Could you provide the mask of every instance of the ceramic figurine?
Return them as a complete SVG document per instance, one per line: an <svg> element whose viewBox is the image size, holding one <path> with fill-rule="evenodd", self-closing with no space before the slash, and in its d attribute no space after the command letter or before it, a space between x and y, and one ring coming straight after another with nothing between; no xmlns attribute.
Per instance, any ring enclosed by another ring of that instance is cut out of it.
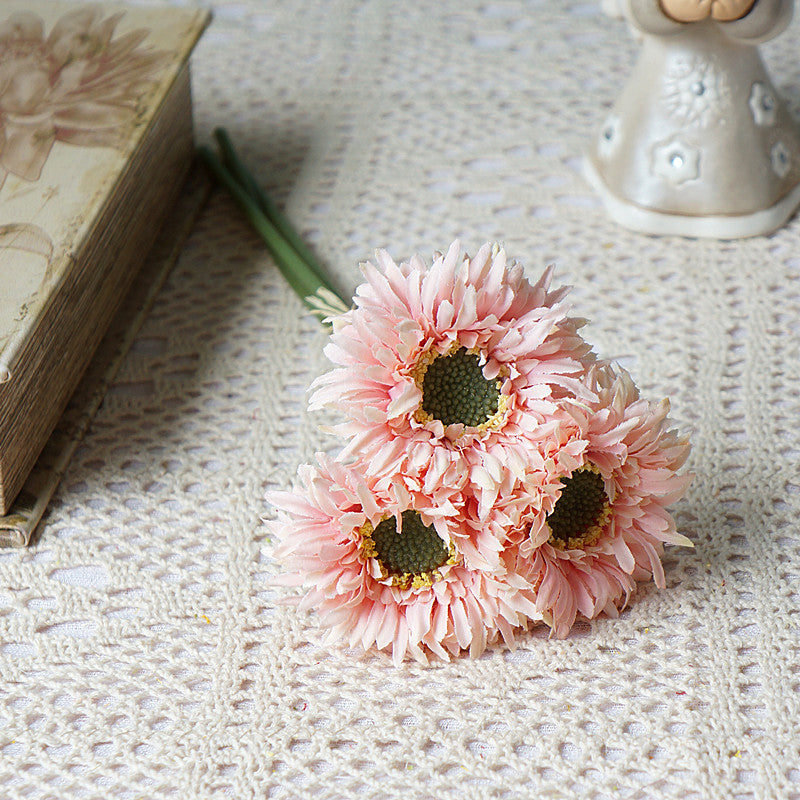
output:
<svg viewBox="0 0 800 800"><path fill-rule="evenodd" d="M620 10L642 42L642 51L630 81L602 125L585 163L586 175L601 196L611 217L626 227L646 233L725 238L738 238L768 233L783 225L800 205L800 125L788 111L769 78L756 46L783 32L792 15L793 0L615 0L614 8Z"/></svg>

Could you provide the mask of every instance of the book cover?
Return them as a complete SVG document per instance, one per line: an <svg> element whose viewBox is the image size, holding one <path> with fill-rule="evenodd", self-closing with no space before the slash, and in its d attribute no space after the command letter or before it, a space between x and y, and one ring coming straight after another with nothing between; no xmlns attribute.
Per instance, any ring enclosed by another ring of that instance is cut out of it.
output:
<svg viewBox="0 0 800 800"><path fill-rule="evenodd" d="M0 288L0 382L12 381L22 349L56 291L92 237L94 223L208 20L208 12L168 8L133 8L114 4L77 7L63 3L4 0L0 12Z"/></svg>

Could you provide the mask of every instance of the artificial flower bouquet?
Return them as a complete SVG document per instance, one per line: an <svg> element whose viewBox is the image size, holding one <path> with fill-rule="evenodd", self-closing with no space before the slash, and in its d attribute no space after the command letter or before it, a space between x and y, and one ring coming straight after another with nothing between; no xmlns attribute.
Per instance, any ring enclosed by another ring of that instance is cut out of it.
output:
<svg viewBox="0 0 800 800"><path fill-rule="evenodd" d="M346 419L334 429L347 442L337 459L319 454L316 465L302 466L296 491L269 495L279 514L273 527L279 541L275 554L288 571L284 581L307 587L299 606L316 610L334 638L365 648L389 649L396 663L407 655L424 662L431 654L446 659L465 650L475 657L498 638L513 646L516 633L541 620L563 638L579 616L617 615L641 580L666 585L661 558L664 543L690 545L665 508L684 493L690 478L676 474L688 455L688 442L667 426L668 401L654 405L641 398L628 373L598 360L579 332L582 321L568 316L564 289L550 290L552 269L531 285L519 264L508 264L504 250L486 245L471 259L455 243L428 266L418 257L397 265L384 250L363 267L365 282L357 289L354 308L336 317L326 354L336 367L313 383L312 408L333 407Z"/></svg>
<svg viewBox="0 0 800 800"><path fill-rule="evenodd" d="M349 311L307 251L292 245L296 235L260 192L236 158L224 132L218 132L224 162L205 149L203 156L264 237L279 267L314 312L326 311L333 330L325 352L335 367L312 384L311 408L333 407L344 419L333 429L346 443L336 458L319 454L316 464L301 466L296 489L267 496L279 513L271 525L278 541L274 555L285 567L279 583L305 587L298 606L317 611L331 638L355 647L390 651L394 662L479 654L498 639L510 646L531 623L546 623L556 637L565 637L578 617L617 616L641 580L666 586L661 560L664 543L692 546L665 508L684 493L691 476L677 474L689 451L688 441L669 428L667 400L655 405L641 398L628 373L599 359L579 333L583 321L569 316L565 288L551 290L552 267L531 285L519 263L509 263L503 249L486 244L470 259L456 241L429 266L418 256L398 265L384 250L362 267L364 278Z"/></svg>

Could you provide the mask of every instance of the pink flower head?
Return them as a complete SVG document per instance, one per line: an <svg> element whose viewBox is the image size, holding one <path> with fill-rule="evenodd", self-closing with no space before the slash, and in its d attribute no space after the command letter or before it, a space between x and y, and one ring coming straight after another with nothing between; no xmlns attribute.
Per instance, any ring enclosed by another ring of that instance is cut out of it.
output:
<svg viewBox="0 0 800 800"><path fill-rule="evenodd" d="M519 547L517 569L534 586L534 603L559 638L566 635L579 613L590 619L603 612L614 615L626 603L637 582L653 578L659 588L666 586L661 560L664 543L693 546L687 538L678 533L666 507L683 495L692 477L676 473L690 452L688 442L667 428L668 401L653 405L642 399L627 372L596 366L589 370L586 379L598 398L590 403L565 402L565 406L583 432L586 442L579 466L558 476L558 483L544 488L531 509L531 518Z"/></svg>
<svg viewBox="0 0 800 800"><path fill-rule="evenodd" d="M329 639L343 639L352 647L390 649L396 665L407 655L426 663L429 652L445 660L466 649L474 656L499 637L513 646L515 628L525 625L529 618L539 619L524 580L501 567L493 572L470 566L460 550L461 543L469 539L460 517L448 516L448 509L408 506L409 496L401 500L378 487L376 479L320 454L318 467L304 466L298 471L302 486L294 492L270 494L269 499L280 511L273 528L280 541L274 555L288 569L281 582L309 587L299 607L316 609L330 629Z"/></svg>
<svg viewBox="0 0 800 800"><path fill-rule="evenodd" d="M377 253L378 266L363 264L365 282L357 289L355 308L338 318L326 354L337 367L314 382L311 409L330 405L343 413L347 421L334 429L349 440L341 459L357 457L369 475L387 480L400 475L411 490L433 495L469 494L476 499L478 519L486 519L497 502L513 496L545 459L538 453L559 426L575 424L559 411L558 399L573 395L588 403L596 397L580 379L592 354L577 331L583 321L569 318L563 300L567 289L549 290L552 268L531 286L519 264L507 265L505 252L485 244L473 259L463 255L456 241L444 256L438 255L429 268L418 255L398 266L384 250Z"/></svg>

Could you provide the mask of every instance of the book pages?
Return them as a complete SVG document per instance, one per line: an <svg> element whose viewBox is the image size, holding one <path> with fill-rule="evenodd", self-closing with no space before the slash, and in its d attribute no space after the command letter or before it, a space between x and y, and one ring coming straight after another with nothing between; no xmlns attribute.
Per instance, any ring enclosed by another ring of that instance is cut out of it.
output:
<svg viewBox="0 0 800 800"><path fill-rule="evenodd" d="M0 547L22 547L27 545L51 498L76 448L80 443L136 335L177 258L196 217L208 195L210 182L199 166L191 174L176 206L166 221L156 242L68 406L9 513L0 517Z"/></svg>

